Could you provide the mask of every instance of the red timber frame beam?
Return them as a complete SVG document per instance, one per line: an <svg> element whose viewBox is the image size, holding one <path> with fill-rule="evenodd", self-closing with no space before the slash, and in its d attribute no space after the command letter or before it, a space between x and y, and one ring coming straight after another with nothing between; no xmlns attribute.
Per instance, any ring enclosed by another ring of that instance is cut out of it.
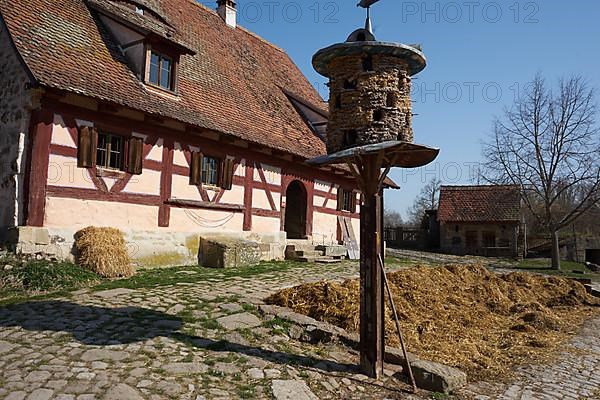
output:
<svg viewBox="0 0 600 400"><path fill-rule="evenodd" d="M38 227L43 227L45 212L50 147L53 123L53 114L46 111L41 111L33 113L30 126L30 138L29 159L28 176L27 225Z"/></svg>
<svg viewBox="0 0 600 400"><path fill-rule="evenodd" d="M168 227L170 222L170 214L171 208L168 202L171 197L172 187L173 169L174 147L174 141L165 138L163 147L162 166L160 181L160 201L158 217L158 223L159 227Z"/></svg>
<svg viewBox="0 0 600 400"><path fill-rule="evenodd" d="M254 175L254 163L246 159L245 166L244 189L244 203L245 211L244 209L243 228L244 231L252 231L252 206Z"/></svg>

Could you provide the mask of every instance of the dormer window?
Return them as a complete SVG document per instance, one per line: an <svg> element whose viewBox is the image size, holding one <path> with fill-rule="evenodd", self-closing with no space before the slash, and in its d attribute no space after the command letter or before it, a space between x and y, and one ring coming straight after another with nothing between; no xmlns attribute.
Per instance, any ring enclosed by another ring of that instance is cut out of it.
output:
<svg viewBox="0 0 600 400"><path fill-rule="evenodd" d="M148 83L159 87L166 90L173 91L175 90L174 79L174 64L173 59L154 50L150 50L150 55L148 69Z"/></svg>

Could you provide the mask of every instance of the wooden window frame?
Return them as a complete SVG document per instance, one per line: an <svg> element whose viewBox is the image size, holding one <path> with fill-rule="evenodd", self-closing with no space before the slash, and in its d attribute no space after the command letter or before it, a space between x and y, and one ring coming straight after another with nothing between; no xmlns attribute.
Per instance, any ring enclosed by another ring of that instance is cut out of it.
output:
<svg viewBox="0 0 600 400"><path fill-rule="evenodd" d="M105 170L114 171L121 171L125 172L125 168L126 162L125 158L128 150L128 138L124 136L117 133L114 133L103 130L98 130L97 138L95 146L96 150L96 154L98 153L100 149L99 144L101 135L106 137L106 149L103 150L106 152L104 165L99 164L99 157L96 155L96 160L95 164L96 168ZM121 140L121 145L119 163L118 167L111 166L110 163L112 148L112 137L117 137Z"/></svg>
<svg viewBox="0 0 600 400"><path fill-rule="evenodd" d="M357 199L357 192L353 190L348 190L341 187L338 190L338 200L337 209L342 212L349 213L356 213L357 205L356 207Z"/></svg>
<svg viewBox="0 0 600 400"><path fill-rule="evenodd" d="M172 94L177 94L178 80L178 72L179 56L171 51L170 52L168 47L157 43L147 43L145 46L146 59L144 65L144 82L153 88ZM164 58L171 62L170 73L169 88L166 88L160 85L162 69L162 62ZM158 77L158 83L151 82L150 79L151 62L153 53L159 56Z"/></svg>
<svg viewBox="0 0 600 400"><path fill-rule="evenodd" d="M79 136L77 146L77 159L79 168L90 168L95 170L95 174L99 176L114 177L120 177L124 174L139 175L143 174L144 152L144 138L134 135L130 132L120 127L102 124L99 124L95 127L84 126L79 129ZM97 157L99 149L99 137L102 135L106 136L107 140L106 152L109 156L112 145L110 138L116 136L120 137L122 142L120 162L119 168L110 165L110 158L106 159L104 164L99 163Z"/></svg>
<svg viewBox="0 0 600 400"><path fill-rule="evenodd" d="M222 172L223 168L223 159L215 156L207 155L203 155L201 162L200 169L200 181L203 186L210 187L220 187L222 182L221 177ZM214 172L215 182L204 181L206 176L208 178L210 170L205 170L205 165L207 165L210 160L216 161L216 169Z"/></svg>
<svg viewBox="0 0 600 400"><path fill-rule="evenodd" d="M232 189L235 170L235 160L224 155L220 156L214 155L206 155L198 151L194 151L191 156L190 171L190 185L198 186L216 190L230 190ZM215 173L216 175L216 182L210 182L205 179L205 177L209 176L205 171L204 167L206 162L211 159L216 160L217 169Z"/></svg>

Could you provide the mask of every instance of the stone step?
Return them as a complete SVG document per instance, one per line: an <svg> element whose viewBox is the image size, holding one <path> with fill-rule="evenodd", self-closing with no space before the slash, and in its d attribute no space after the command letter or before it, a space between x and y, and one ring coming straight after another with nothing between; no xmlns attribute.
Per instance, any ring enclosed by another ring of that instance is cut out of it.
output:
<svg viewBox="0 0 600 400"><path fill-rule="evenodd" d="M318 256L320 257L298 257L292 258L292 260L300 262L315 263L332 264L341 262L341 259L337 259L332 257L322 256Z"/></svg>
<svg viewBox="0 0 600 400"><path fill-rule="evenodd" d="M316 263L329 264L331 264L340 263L342 260L338 258L329 257L325 256L326 257L320 257L316 259Z"/></svg>
<svg viewBox="0 0 600 400"><path fill-rule="evenodd" d="M312 249L314 250L296 250L294 254L298 257L317 257L324 256L323 252L321 251L316 250Z"/></svg>

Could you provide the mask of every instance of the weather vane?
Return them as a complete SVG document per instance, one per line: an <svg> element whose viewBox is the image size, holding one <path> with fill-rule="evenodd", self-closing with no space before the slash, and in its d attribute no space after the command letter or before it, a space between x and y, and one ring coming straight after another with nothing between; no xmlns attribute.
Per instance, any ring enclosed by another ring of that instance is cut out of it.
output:
<svg viewBox="0 0 600 400"><path fill-rule="evenodd" d="M358 7L362 7L366 9L367 11L367 17L365 25L365 29L370 32L373 33L372 28L372 26L370 14L370 7L374 4L380 0L361 0L357 5Z"/></svg>

